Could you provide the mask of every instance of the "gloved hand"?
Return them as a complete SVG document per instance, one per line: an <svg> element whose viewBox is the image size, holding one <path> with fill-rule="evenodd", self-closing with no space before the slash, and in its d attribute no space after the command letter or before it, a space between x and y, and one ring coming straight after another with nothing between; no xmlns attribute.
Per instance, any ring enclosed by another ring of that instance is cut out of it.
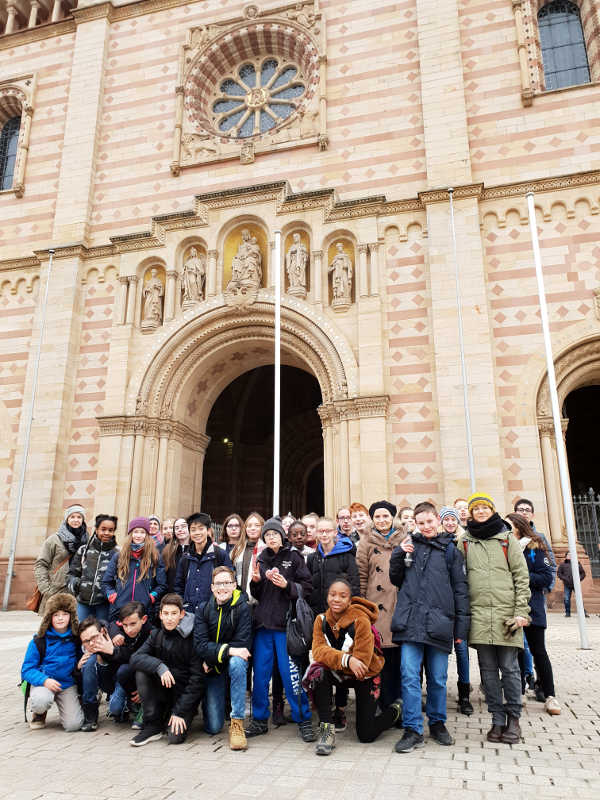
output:
<svg viewBox="0 0 600 800"><path fill-rule="evenodd" d="M503 623L504 628L507 635L514 636L520 628L525 626L529 624L530 619L524 617L516 616L511 618L505 619Z"/></svg>

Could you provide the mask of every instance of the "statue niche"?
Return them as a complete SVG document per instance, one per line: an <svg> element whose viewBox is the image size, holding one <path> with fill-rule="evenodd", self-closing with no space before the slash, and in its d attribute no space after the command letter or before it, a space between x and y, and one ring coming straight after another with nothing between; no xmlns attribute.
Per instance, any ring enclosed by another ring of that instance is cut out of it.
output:
<svg viewBox="0 0 600 800"><path fill-rule="evenodd" d="M142 288L142 309L141 330L149 334L162 325L163 319L164 284L159 275L159 269L153 266L146 274Z"/></svg>
<svg viewBox="0 0 600 800"><path fill-rule="evenodd" d="M348 251L350 246L348 242L337 241L335 245L332 259L328 267L328 274L331 274L332 298L332 308L337 311L343 311L348 309L352 302L353 260ZM331 253L333 245L330 249L330 258L332 253Z"/></svg>
<svg viewBox="0 0 600 800"><path fill-rule="evenodd" d="M264 240L264 233L253 226L242 227L240 240L235 249L235 244L229 238L225 250L225 258L227 262L229 250L231 276L226 284L224 294L226 302L231 305L240 306L248 305L254 302L263 283L263 251L259 237Z"/></svg>
<svg viewBox="0 0 600 800"><path fill-rule="evenodd" d="M182 296L182 309L186 310L204 300L206 273L206 257L203 253L199 253L197 247L192 246L189 251L189 255L184 261L181 278Z"/></svg>
<svg viewBox="0 0 600 800"><path fill-rule="evenodd" d="M309 259L308 249L303 241L300 232L294 232L292 236L292 241L285 255L285 264L288 281L288 286L287 293L304 299L307 293L307 271Z"/></svg>

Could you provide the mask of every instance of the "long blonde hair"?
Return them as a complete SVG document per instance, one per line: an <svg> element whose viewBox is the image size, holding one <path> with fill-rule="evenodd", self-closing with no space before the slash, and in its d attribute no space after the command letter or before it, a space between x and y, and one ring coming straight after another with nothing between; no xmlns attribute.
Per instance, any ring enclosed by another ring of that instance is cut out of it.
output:
<svg viewBox="0 0 600 800"><path fill-rule="evenodd" d="M155 575L157 566L159 562L160 557L151 535L146 534L144 545L141 551L140 560L140 571L138 576L138 580L142 580L151 573ZM122 582L126 582L129 576L131 553L132 535L130 532L119 554L117 565L117 576Z"/></svg>
<svg viewBox="0 0 600 800"><path fill-rule="evenodd" d="M264 518L257 512L251 512L247 517L244 523L244 547L246 546L247 540L246 527L248 522L251 518L255 517L260 524L261 530L265 523ZM258 541L260 541L260 533L259 537Z"/></svg>
<svg viewBox="0 0 600 800"><path fill-rule="evenodd" d="M233 518L240 523L240 535L237 542L232 549L230 553L230 558L233 564L235 563L235 559L244 551L246 544L245 524L240 515L236 513L233 513L226 517L223 523L222 530L223 542L228 543L227 525Z"/></svg>

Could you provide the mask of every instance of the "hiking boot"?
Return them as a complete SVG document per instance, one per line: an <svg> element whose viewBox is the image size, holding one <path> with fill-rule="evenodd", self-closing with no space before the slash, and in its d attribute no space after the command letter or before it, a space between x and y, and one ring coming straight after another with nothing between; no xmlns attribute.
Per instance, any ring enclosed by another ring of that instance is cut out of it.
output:
<svg viewBox="0 0 600 800"><path fill-rule="evenodd" d="M413 751L415 749L424 747L424 736L409 728L405 728L403 736L396 744L394 750L398 753L405 753Z"/></svg>
<svg viewBox="0 0 600 800"><path fill-rule="evenodd" d="M333 714L333 723L335 728L335 732L341 732L346 730L347 726L347 722L345 710L344 708L335 707Z"/></svg>
<svg viewBox="0 0 600 800"><path fill-rule="evenodd" d="M315 749L316 755L329 756L335 747L335 728L333 723L320 723L319 730L319 737Z"/></svg>
<svg viewBox="0 0 600 800"><path fill-rule="evenodd" d="M469 716L475 712L469 698L471 688L469 683L458 682L458 709L461 714Z"/></svg>
<svg viewBox="0 0 600 800"><path fill-rule="evenodd" d="M493 724L488 732L486 737L489 742L498 743L502 742L502 735L504 730L504 726Z"/></svg>
<svg viewBox="0 0 600 800"><path fill-rule="evenodd" d="M545 710L548 714L553 715L559 715L561 712L561 708L557 701L555 697L551 696L547 696L545 702Z"/></svg>
<svg viewBox="0 0 600 800"><path fill-rule="evenodd" d="M156 741L162 738L163 735L162 728L155 726L151 726L146 728L142 728L135 737L130 740L130 745L137 747L145 745L152 741Z"/></svg>
<svg viewBox="0 0 600 800"><path fill-rule="evenodd" d="M245 736L249 738L265 734L268 732L268 720L259 720L251 717L248 724L245 728Z"/></svg>
<svg viewBox="0 0 600 800"><path fill-rule="evenodd" d="M278 727L286 724L286 719L284 715L284 706L283 702L273 702L273 708L271 720L272 720L272 724L276 727Z"/></svg>
<svg viewBox="0 0 600 800"><path fill-rule="evenodd" d="M83 703L84 721L80 729L83 732L90 732L98 730L98 705L91 703Z"/></svg>
<svg viewBox="0 0 600 800"><path fill-rule="evenodd" d="M439 721L429 725L429 731L430 737L443 746L449 746L454 744L454 740L448 731L444 723Z"/></svg>
<svg viewBox="0 0 600 800"><path fill-rule="evenodd" d="M29 725L30 729L35 730L44 728L46 724L46 720L47 712L42 713L33 713Z"/></svg>
<svg viewBox="0 0 600 800"><path fill-rule="evenodd" d="M243 720L239 719L232 719L230 720L229 741L230 749L235 751L246 750L248 746L246 737L243 726Z"/></svg>
<svg viewBox="0 0 600 800"><path fill-rule="evenodd" d="M507 724L503 730L501 737L501 742L509 744L518 744L521 739L521 730L519 722L519 718L508 715L508 719Z"/></svg>
<svg viewBox="0 0 600 800"><path fill-rule="evenodd" d="M315 742L317 738L313 730L311 719L298 722L299 734L304 742L307 743Z"/></svg>

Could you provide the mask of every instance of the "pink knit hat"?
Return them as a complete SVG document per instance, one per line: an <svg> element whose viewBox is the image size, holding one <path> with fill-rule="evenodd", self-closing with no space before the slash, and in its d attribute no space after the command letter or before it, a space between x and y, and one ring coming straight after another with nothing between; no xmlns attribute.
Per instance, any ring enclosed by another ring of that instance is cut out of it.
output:
<svg viewBox="0 0 600 800"><path fill-rule="evenodd" d="M143 528L149 535L150 531L149 524L149 519L146 517L139 517L133 519L129 522L128 529L128 534L132 532L133 529L138 528Z"/></svg>

